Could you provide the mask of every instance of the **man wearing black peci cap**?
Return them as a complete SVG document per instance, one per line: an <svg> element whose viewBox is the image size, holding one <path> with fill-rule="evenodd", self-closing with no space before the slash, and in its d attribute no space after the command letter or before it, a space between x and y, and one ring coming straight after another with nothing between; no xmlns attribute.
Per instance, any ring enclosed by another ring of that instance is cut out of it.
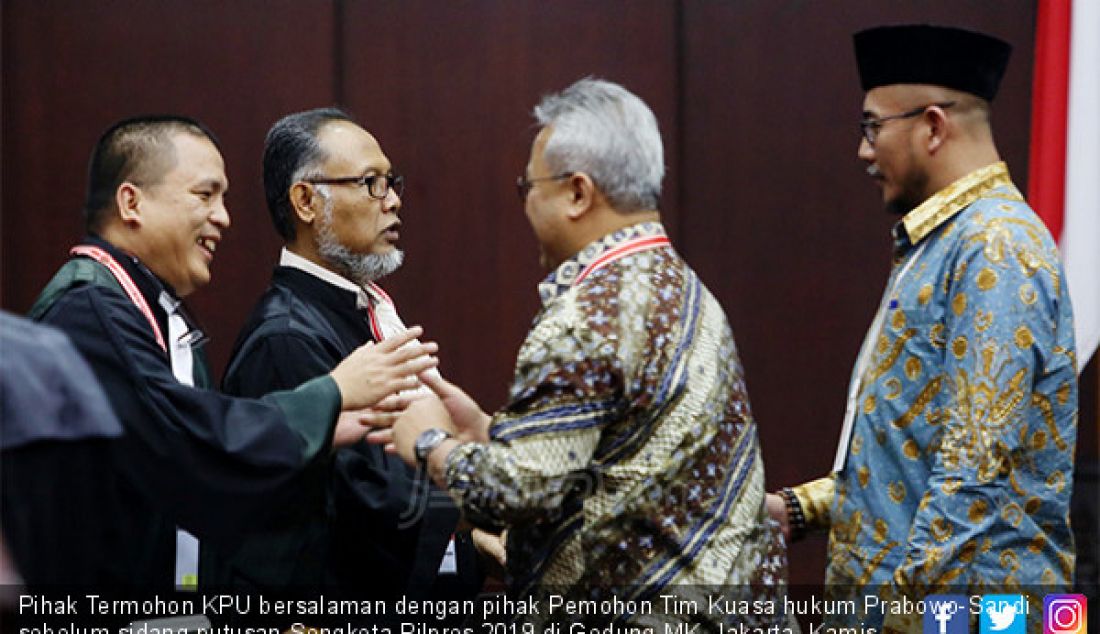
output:
<svg viewBox="0 0 1100 634"><path fill-rule="evenodd" d="M796 536L807 528L831 526L826 582L831 592L875 593L887 588L918 598L941 592L996 593L1065 591L1073 579L1074 547L1068 519L1078 410L1071 306L1054 240L1012 183L991 137L990 106L1010 55L1010 45L987 35L958 29L922 25L872 28L855 34L855 50L865 96L858 154L881 189L886 210L902 216L893 231L894 259L885 293L853 370L840 442L831 476L769 496L769 508ZM886 614L885 626L908 629L920 614ZM882 627L884 613L873 609L857 617L865 627Z"/></svg>

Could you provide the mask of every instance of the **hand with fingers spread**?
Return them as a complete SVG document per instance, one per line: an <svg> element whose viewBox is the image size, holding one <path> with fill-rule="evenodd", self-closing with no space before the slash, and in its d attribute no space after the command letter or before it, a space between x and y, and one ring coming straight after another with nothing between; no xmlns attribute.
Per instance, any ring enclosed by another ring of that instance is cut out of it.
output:
<svg viewBox="0 0 1100 634"><path fill-rule="evenodd" d="M387 397L400 391L416 389L419 385L417 375L438 365L438 359L432 356L439 348L434 342L422 343L413 341L424 332L418 325L386 339L379 343L369 343L361 346L339 364L331 373L341 393L343 411L356 410L377 405Z"/></svg>
<svg viewBox="0 0 1100 634"><path fill-rule="evenodd" d="M359 443L375 427L389 427L409 403L409 398L399 394L393 394L388 396L374 406L359 410L347 411L341 413L337 422L334 434L333 443L334 448L349 446Z"/></svg>
<svg viewBox="0 0 1100 634"><path fill-rule="evenodd" d="M391 394L374 406L357 411L356 421L365 432L369 432L373 429L386 429L392 426L399 416L412 401L422 397L415 395L410 396L408 391L396 394Z"/></svg>
<svg viewBox="0 0 1100 634"><path fill-rule="evenodd" d="M363 440L369 430L360 423L360 417L369 410L342 411L337 420L333 436L332 445L334 449L344 447L352 446Z"/></svg>

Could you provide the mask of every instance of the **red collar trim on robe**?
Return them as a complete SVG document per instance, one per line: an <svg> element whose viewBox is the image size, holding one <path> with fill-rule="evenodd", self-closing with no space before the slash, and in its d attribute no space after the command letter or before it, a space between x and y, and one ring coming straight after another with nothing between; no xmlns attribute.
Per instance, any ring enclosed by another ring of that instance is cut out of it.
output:
<svg viewBox="0 0 1100 634"><path fill-rule="evenodd" d="M367 308L370 328L373 336L376 342L381 342L384 338L384 334L376 317L373 301L368 300L368 304ZM372 292L377 294L380 299L395 307L393 300L382 288L373 282L369 282L368 285Z"/></svg>
<svg viewBox="0 0 1100 634"><path fill-rule="evenodd" d="M379 343L383 341L384 336L379 323L378 323L373 306L368 306L367 310L368 318L368 324L375 342Z"/></svg>
<svg viewBox="0 0 1100 634"><path fill-rule="evenodd" d="M120 264L108 253L99 247L86 245L80 245L70 249L70 255L77 256L86 256L105 266L111 274L115 277L136 307L141 311L151 326L157 342L163 351L167 352L167 348L162 334L150 307L130 276Z"/></svg>

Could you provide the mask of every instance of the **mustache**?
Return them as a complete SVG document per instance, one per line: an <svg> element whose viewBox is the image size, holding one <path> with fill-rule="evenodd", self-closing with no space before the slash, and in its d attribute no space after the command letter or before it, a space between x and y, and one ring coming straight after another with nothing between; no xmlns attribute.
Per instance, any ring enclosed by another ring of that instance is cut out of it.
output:
<svg viewBox="0 0 1100 634"><path fill-rule="evenodd" d="M865 171L870 176L876 178L880 176L880 171L876 164L872 164L868 165Z"/></svg>

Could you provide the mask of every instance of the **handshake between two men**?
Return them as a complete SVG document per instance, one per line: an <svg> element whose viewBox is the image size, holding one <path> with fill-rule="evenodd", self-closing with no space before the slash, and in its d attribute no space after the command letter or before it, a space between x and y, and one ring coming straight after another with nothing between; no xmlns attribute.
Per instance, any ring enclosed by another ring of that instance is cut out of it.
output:
<svg viewBox="0 0 1100 634"><path fill-rule="evenodd" d="M420 326L415 326L377 343L371 342L359 347L332 370L331 376L338 386L342 399L342 413L337 421L333 441L333 447L351 446L364 438L364 425L374 426L392 422L396 416L406 409L421 384L418 376L438 366L438 358L434 356L438 349L436 342L421 343L416 339L424 332Z"/></svg>
<svg viewBox="0 0 1100 634"><path fill-rule="evenodd" d="M467 393L444 379L436 370L438 345L433 342L421 343L416 339L424 332L420 326L414 326L379 343L364 344L333 370L332 374L345 398L344 410L337 423L333 443L335 447L350 446L364 439L364 427L368 428L367 443L384 446L387 453L396 454L410 467L424 466L432 480L444 491L447 487L444 475L446 458L454 447L465 442L487 443L490 418ZM502 566L506 559L503 537L474 528L472 538L477 549L490 560Z"/></svg>

